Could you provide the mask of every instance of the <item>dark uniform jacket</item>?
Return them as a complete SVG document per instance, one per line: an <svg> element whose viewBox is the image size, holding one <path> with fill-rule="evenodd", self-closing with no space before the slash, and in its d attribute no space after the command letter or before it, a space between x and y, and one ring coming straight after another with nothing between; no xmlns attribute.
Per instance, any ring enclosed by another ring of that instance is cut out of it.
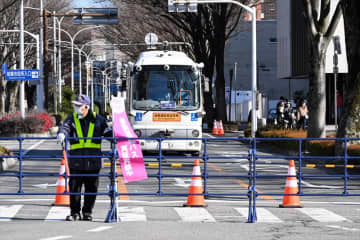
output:
<svg viewBox="0 0 360 240"><path fill-rule="evenodd" d="M101 149L91 148L84 148L78 149L70 150L69 162L69 166L70 170L80 170L89 171L100 170L101 166L101 158L96 158L90 157L86 158L75 158L70 155L96 156L102 155ZM105 118L98 114L94 117L93 113L90 109L88 114L84 119L79 119L80 123L82 129L83 137L87 137L90 122L94 122L94 130L93 137L98 137L105 136L110 137L112 136L112 132L110 128L108 128ZM68 137L78 137L77 134L73 114L70 114L65 120L60 128L58 133L64 133ZM79 143L79 139L70 139L70 144L74 144ZM101 139L92 139L92 143L101 143ZM84 139L85 142L88 139Z"/></svg>

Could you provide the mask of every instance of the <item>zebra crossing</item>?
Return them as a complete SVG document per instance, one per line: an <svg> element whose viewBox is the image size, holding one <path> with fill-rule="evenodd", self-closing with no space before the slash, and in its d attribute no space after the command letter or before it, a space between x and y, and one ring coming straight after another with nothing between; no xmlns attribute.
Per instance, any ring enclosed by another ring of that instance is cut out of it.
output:
<svg viewBox="0 0 360 240"><path fill-rule="evenodd" d="M148 207L125 206L118 208L118 215L121 222L131 222L162 221L167 218L168 221L185 222L246 222L248 214L248 207L229 207L225 210L222 208L220 213L218 209L204 208L163 207L165 211L160 211L170 216L164 216L160 219L157 215L156 217L150 215L159 212L159 207L155 210ZM360 217L356 214L349 214L349 216L342 216L341 213L336 213L325 208L307 208L289 209L267 208L257 207L257 223L282 223L287 221L298 220L314 221L322 223L349 222L356 222L360 221ZM46 206L46 210L42 209L43 211L37 210L30 206L17 204L19 205L0 205L0 222L19 221L25 219L33 219L36 215L38 220L51 221L64 221L65 217L69 214L69 207L50 206ZM102 211L97 211L94 215L96 221L102 221L105 219L106 211L105 209ZM360 209L356 209L356 211L350 211L353 213L359 213Z"/></svg>

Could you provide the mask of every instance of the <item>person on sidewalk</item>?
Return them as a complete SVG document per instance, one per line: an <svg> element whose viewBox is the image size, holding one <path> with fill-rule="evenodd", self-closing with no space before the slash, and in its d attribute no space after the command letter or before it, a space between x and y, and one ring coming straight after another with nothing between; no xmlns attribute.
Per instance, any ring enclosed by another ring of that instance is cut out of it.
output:
<svg viewBox="0 0 360 240"><path fill-rule="evenodd" d="M308 109L306 104L304 100L301 100L299 105L297 109L297 118L296 116L297 124L297 129L303 128L301 129L305 130L307 126L308 116Z"/></svg>
<svg viewBox="0 0 360 240"><path fill-rule="evenodd" d="M90 157L93 156L98 156L102 155L101 148L101 139L90 139L94 137L108 136L112 136L112 130L108 126L104 117L98 115L90 109L90 100L88 96L84 95L78 95L73 103L74 107L74 113L69 115L60 127L57 135L58 141L64 146L65 137L70 137L77 138L88 137L89 139L70 139L70 153L69 160L70 178L69 183L70 193L81 193L82 184L85 186L85 193L96 193L98 188L99 180L99 176L72 176L76 174L99 174L101 167L101 157ZM79 220L92 221L92 212L96 198L96 194L92 195L84 195L84 204L81 210L81 195L70 195L70 215L66 217L66 221L75 221ZM85 157L74 157L79 155ZM83 213L81 218L80 211Z"/></svg>

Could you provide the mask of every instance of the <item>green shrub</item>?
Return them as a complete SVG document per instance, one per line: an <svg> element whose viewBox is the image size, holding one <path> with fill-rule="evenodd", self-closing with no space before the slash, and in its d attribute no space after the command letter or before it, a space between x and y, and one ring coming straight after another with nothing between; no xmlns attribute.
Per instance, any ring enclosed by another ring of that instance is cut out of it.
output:
<svg viewBox="0 0 360 240"><path fill-rule="evenodd" d="M0 155L9 155L10 153L10 152L6 147L2 146L0 146Z"/></svg>
<svg viewBox="0 0 360 240"><path fill-rule="evenodd" d="M18 136L24 133L28 134L29 133L43 133L48 131L54 124L51 119L51 116L47 113L31 113L27 114L23 120L20 116L20 114L10 114L1 118L0 121L0 136Z"/></svg>

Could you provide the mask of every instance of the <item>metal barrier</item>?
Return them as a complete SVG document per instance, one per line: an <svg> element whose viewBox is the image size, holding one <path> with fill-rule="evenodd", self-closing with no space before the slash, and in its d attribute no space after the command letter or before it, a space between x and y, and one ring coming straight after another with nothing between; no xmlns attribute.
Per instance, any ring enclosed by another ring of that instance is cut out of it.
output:
<svg viewBox="0 0 360 240"><path fill-rule="evenodd" d="M105 195L110 197L110 209L105 220L107 222L118 222L117 209L117 198L122 195L163 196L179 196L200 195L195 194L165 191L163 188L163 181L167 178L185 178L196 177L196 175L186 174L169 174L163 172L164 161L170 159L177 159L188 160L202 158L204 171L201 175L204 181L204 194L205 198L212 197L236 197L243 196L248 198L249 206L248 222L253 223L257 221L256 210L256 200L258 196L290 196L294 195L307 196L360 196L360 193L352 193L348 188L348 183L350 179L359 179L360 175L348 174L349 159L360 159L360 156L352 156L348 154L348 145L349 141L359 141L360 139L340 138L323 139L287 138L229 138L225 137L217 138L201 138L204 147L203 154L199 157L183 156L172 156L164 154L161 148L163 141L170 140L201 140L198 138L138 138L134 139L122 138L106 138L104 137L92 139L104 139L113 142L117 140L154 140L159 142L159 151L157 155L153 156L144 156L145 160L156 158L158 172L153 174L148 174L148 178L155 178L159 181L155 192L135 192L121 193L116 189L117 178L123 176L116 173L116 167L118 157L115 144L111 144L111 150L98 156L68 156L74 158L102 158L109 159L111 164L109 173L95 174L75 174L72 176L93 176L106 177L110 179L110 187L107 192L87 193L73 193L69 192L67 186L64 193L44 192L28 192L24 191L23 182L23 177L64 177L66 182L67 178L66 174L27 172L23 170L23 161L27 159L61 159L62 155L33 155L24 154L23 143L26 140L54 140L57 138L23 137L1 137L0 140L16 140L19 144L19 151L12 156L0 156L4 158L11 157L19 158L19 171L1 173L0 177L13 177L19 180L18 192L0 192L0 195L87 195L95 194L98 195ZM257 174L257 162L264 159L266 164L268 159L293 159L298 160L298 172L295 176L284 174ZM257 190L257 180L264 179L286 178L287 177L297 177L299 184L299 190L298 194L290 194L271 192L261 192ZM307 159L317 159L344 160L343 168L344 174L328 175L312 175L303 173L304 164ZM303 182L305 178L318 178L327 179L328 177L343 179L344 183L342 193L305 193L303 190ZM311 141L340 141L344 143L344 156L311 156L304 154L304 147L306 142ZM248 180L248 188L245 193L237 192L210 192L208 186L208 181L212 178L244 178ZM223 162L228 159L246 160L248 164L248 170L246 174L209 174L209 165L217 160ZM277 141L285 141L297 143L298 147L297 155L292 156L259 154L257 150L260 145L266 142L274 142ZM234 142L240 146L247 146L248 150L247 154L230 156L220 155L217 156L209 154L208 146L210 142ZM66 141L70 140L72 138L67 138Z"/></svg>

